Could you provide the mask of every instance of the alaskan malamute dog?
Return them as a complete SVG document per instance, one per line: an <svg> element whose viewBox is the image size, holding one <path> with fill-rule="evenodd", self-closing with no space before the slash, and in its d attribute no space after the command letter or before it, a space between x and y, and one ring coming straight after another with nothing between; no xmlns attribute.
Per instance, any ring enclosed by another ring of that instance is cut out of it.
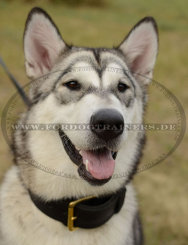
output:
<svg viewBox="0 0 188 245"><path fill-rule="evenodd" d="M142 124L146 97L147 86L151 79L158 48L158 36L155 20L151 17L147 17L138 22L117 48L91 48L68 45L62 38L58 29L52 20L45 11L39 8L35 8L30 11L25 27L24 38L25 63L27 75L36 81L37 86L31 86L30 95L31 105L21 118L18 124L27 125L40 125L39 130L16 130L13 139L13 149L15 164L6 175L0 191L0 206L1 212L0 223L1 237L0 244L9 245L140 245L143 241L134 189L130 183L139 163L144 142L144 134L126 127L127 125Z"/></svg>

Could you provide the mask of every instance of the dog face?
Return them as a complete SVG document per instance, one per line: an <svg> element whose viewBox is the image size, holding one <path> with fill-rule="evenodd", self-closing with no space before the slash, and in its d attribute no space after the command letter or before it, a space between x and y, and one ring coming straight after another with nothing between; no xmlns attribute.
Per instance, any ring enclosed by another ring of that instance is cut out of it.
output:
<svg viewBox="0 0 188 245"><path fill-rule="evenodd" d="M143 119L143 110L145 103L145 88L150 81L157 53L158 39L155 21L151 17L147 17L142 20L133 28L125 39L118 47L113 49L99 48L88 48L69 46L62 38L59 31L52 20L42 9L34 8L29 14L26 24L24 36L25 63L27 75L36 81L38 85L31 88L30 95L33 104L24 120L25 123L48 124L48 130L27 131L26 146L31 158L45 166L69 174L77 176L83 186L90 186L101 185L109 186L113 175L121 175L121 183L127 180L133 172L142 148L141 143L142 136L138 138L138 132L126 129L127 125L142 123ZM51 125L59 125L58 130L49 130L55 128Z"/></svg>

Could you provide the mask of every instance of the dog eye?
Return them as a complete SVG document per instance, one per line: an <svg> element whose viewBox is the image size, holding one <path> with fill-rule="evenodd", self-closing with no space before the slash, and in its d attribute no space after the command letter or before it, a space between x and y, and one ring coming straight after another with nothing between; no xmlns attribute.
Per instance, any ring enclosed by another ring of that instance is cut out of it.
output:
<svg viewBox="0 0 188 245"><path fill-rule="evenodd" d="M129 89L129 86L121 82L119 82L117 87L119 92L123 93L124 92L128 89Z"/></svg>
<svg viewBox="0 0 188 245"><path fill-rule="evenodd" d="M67 82L63 85L66 86L68 89L73 90L78 90L82 87L81 86L78 81L74 80Z"/></svg>

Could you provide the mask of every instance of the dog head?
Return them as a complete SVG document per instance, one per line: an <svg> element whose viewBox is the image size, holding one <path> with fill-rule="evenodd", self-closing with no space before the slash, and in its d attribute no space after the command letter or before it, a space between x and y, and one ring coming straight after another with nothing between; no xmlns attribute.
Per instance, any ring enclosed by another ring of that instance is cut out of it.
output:
<svg viewBox="0 0 188 245"><path fill-rule="evenodd" d="M156 58L158 46L158 38L156 24L153 18L147 17L137 23L118 47L112 49L104 48L90 48L70 46L62 38L58 29L46 12L38 8L34 8L29 14L26 24L24 35L24 41L25 63L27 75L38 85L31 88L30 96L33 103L25 118L25 123L33 124L48 125L46 130L32 130L27 132L26 142L25 146L32 159L47 168L54 169L67 175L76 176L77 180L68 183L69 188L77 189L77 185L82 190L86 189L96 191L96 185L100 186L99 190L105 187L111 190L118 188L130 178L135 170L142 147L141 143L144 133L140 136L137 131L127 129L127 125L140 124L143 120L143 113L146 97L145 89L151 78ZM38 170L35 179L41 179L42 171ZM122 177L116 179L111 176Z"/></svg>

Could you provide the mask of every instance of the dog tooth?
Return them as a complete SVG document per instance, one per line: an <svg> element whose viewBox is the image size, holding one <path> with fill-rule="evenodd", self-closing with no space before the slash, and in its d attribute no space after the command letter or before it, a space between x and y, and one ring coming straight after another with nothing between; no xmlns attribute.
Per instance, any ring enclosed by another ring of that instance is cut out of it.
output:
<svg viewBox="0 0 188 245"><path fill-rule="evenodd" d="M88 164L89 162L87 158L85 162L86 169L88 172Z"/></svg>

